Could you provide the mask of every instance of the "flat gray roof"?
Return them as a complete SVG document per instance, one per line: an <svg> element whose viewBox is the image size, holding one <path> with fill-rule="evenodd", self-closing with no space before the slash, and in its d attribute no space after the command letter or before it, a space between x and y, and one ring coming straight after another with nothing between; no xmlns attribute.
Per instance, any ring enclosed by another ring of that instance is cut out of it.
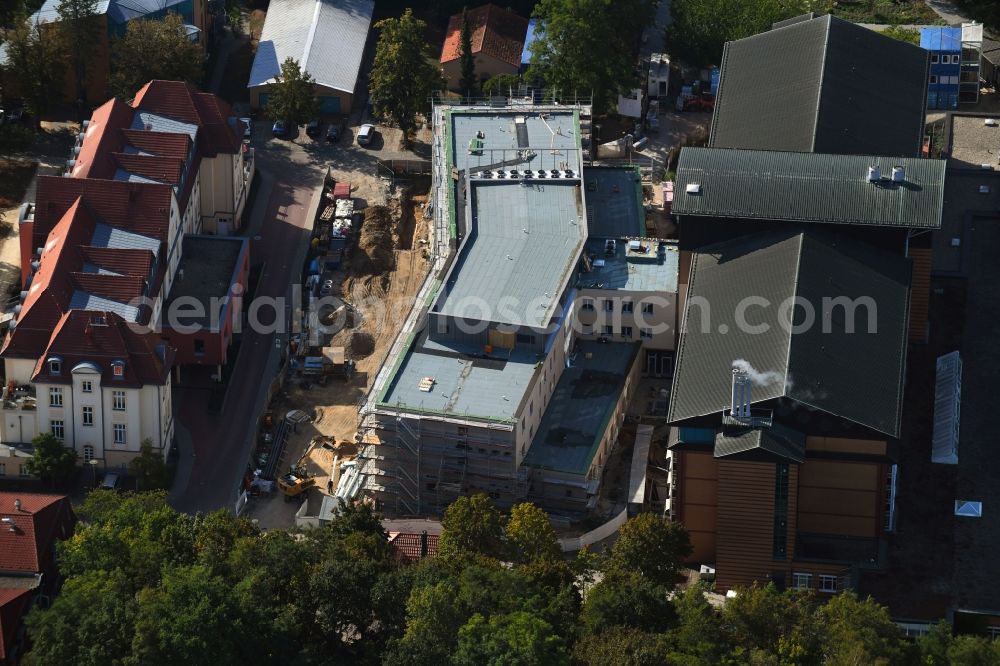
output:
<svg viewBox="0 0 1000 666"><path fill-rule="evenodd" d="M943 205L945 162L941 160L857 155L836 155L773 151L686 147L680 153L672 210L674 214L735 218L921 228L940 228ZM894 166L904 167L904 181L898 184L889 180ZM882 179L876 183L868 180L869 166L880 166ZM689 193L687 189L696 185L699 190Z"/></svg>
<svg viewBox="0 0 1000 666"><path fill-rule="evenodd" d="M247 241L242 237L208 236L186 235L183 240L183 251L177 274L164 307L165 311L180 298L197 300L202 305L205 316L199 319L192 317L184 310L183 324L188 326L214 324L211 309L213 298L219 304L228 296L237 265Z"/></svg>
<svg viewBox="0 0 1000 666"><path fill-rule="evenodd" d="M477 111L451 111L452 151L453 166L462 171L469 170L475 171L506 161L519 160L514 168L533 169L572 169L579 177L580 167L580 137L577 131L576 115L574 111L541 113L537 111L502 109ZM470 141L478 138L482 143L482 155L470 153ZM523 130L519 133L517 119L524 118Z"/></svg>
<svg viewBox="0 0 1000 666"><path fill-rule="evenodd" d="M640 346L639 343L613 343L603 344L592 341L580 341L573 365L563 371L524 461L527 466L575 474L585 474L589 468L621 392L630 367Z"/></svg>
<svg viewBox="0 0 1000 666"><path fill-rule="evenodd" d="M510 360L490 359L478 359L462 353L448 352L437 346L410 350L386 392L383 404L390 407L405 407L410 411L423 412L459 418L472 417L513 424L521 398L527 389L536 370L537 356L533 353L514 353ZM420 384L424 378L433 378L433 384L430 391L421 391Z"/></svg>
<svg viewBox="0 0 1000 666"><path fill-rule="evenodd" d="M990 164L993 169L1000 169L997 156L1000 151L1000 126L985 125L986 116L966 116L951 114L951 123L950 150L948 163L950 167L981 169L983 164Z"/></svg>
<svg viewBox="0 0 1000 666"><path fill-rule="evenodd" d="M586 234L579 181L565 180L525 184L479 181L471 184L471 228L433 310L447 316L540 328L547 326L557 305L562 286L574 268Z"/></svg>
<svg viewBox="0 0 1000 666"><path fill-rule="evenodd" d="M677 293L679 266L679 251L676 244L665 243L656 239L647 239L642 243L649 253L648 258L635 259L626 257L627 240L617 240L615 254L609 255L606 250L606 239L592 239L587 240L584 251L591 259L592 270L588 272L581 269L577 277L576 286L580 288L601 289L617 289L635 292L658 292ZM663 261L660 263L658 250L661 243L663 243Z"/></svg>
<svg viewBox="0 0 1000 666"><path fill-rule="evenodd" d="M643 206L641 178L637 167L588 167L583 170L586 193L587 216L589 236L600 238L620 238L628 236L645 236L645 211Z"/></svg>

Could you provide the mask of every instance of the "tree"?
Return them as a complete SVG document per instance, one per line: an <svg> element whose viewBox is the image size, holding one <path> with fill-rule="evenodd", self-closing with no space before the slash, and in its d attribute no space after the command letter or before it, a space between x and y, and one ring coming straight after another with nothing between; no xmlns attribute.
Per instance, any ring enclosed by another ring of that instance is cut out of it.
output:
<svg viewBox="0 0 1000 666"><path fill-rule="evenodd" d="M369 91L372 105L377 115L390 119L402 129L404 143L409 142L409 133L415 126L417 113L428 109L431 95L443 85L438 68L428 55L424 35L426 23L414 17L411 10L407 9L401 17L383 19L374 26L381 31L370 76Z"/></svg>
<svg viewBox="0 0 1000 666"><path fill-rule="evenodd" d="M920 42L920 32L917 30L893 25L886 28L880 32L885 36L919 46Z"/></svg>
<svg viewBox="0 0 1000 666"><path fill-rule="evenodd" d="M42 433L32 438L33 456L26 464L30 473L45 481L53 483L62 483L72 478L76 472L76 453L71 449L65 446L51 433Z"/></svg>
<svg viewBox="0 0 1000 666"><path fill-rule="evenodd" d="M315 83L310 73L301 69L299 62L290 57L281 64L281 73L270 87L266 112L271 119L284 121L295 125L306 124L315 117L319 110L319 104L315 94Z"/></svg>
<svg viewBox="0 0 1000 666"><path fill-rule="evenodd" d="M905 643L899 628L892 620L887 609L869 598L860 601L854 592L845 592L837 595L817 610L817 617L824 639L824 658L826 663L837 664L859 663L872 664L895 664L901 662L906 653Z"/></svg>
<svg viewBox="0 0 1000 666"><path fill-rule="evenodd" d="M35 137L34 133L28 128L18 124L12 123L8 123L5 125L0 126L0 153L4 158L5 161L9 164L13 155L28 150L33 144Z"/></svg>
<svg viewBox="0 0 1000 666"><path fill-rule="evenodd" d="M97 11L97 0L60 0L56 8L59 19L59 29L68 50L75 76L78 100L86 102L85 82L88 61L94 48L99 40L102 27Z"/></svg>
<svg viewBox="0 0 1000 666"><path fill-rule="evenodd" d="M814 601L810 596L789 591L782 593L772 584L761 586L755 584L751 587L738 590L736 597L727 601L722 611L721 620L733 649L733 653L743 659L766 661L765 656L778 657L781 663L790 661L808 663L819 661L820 647L820 628L817 624L814 613Z"/></svg>
<svg viewBox="0 0 1000 666"><path fill-rule="evenodd" d="M170 13L161 20L133 20L128 22L125 36L114 44L112 51L112 69L111 84L115 95L128 100L145 84L152 79L179 80L197 84L203 75L203 54L200 46L188 37L182 18L178 14Z"/></svg>
<svg viewBox="0 0 1000 666"><path fill-rule="evenodd" d="M26 109L37 124L43 114L47 113L59 99L64 73L64 54L56 32L51 30L43 30L39 24L25 18L18 21L15 28L7 32L6 39L7 59L4 68L10 77L16 82L24 100Z"/></svg>
<svg viewBox="0 0 1000 666"><path fill-rule="evenodd" d="M508 74L498 74L486 80L483 84L483 93L487 96L509 96L512 90L516 91L520 83L519 79L516 75Z"/></svg>
<svg viewBox="0 0 1000 666"><path fill-rule="evenodd" d="M529 80L538 78L562 95L593 95L594 113L600 114L614 107L619 93L633 87L637 81L634 58L638 37L643 27L652 20L654 3L648 0L540 0L533 15L541 22L531 47L531 64L527 75Z"/></svg>
<svg viewBox="0 0 1000 666"><path fill-rule="evenodd" d="M242 11L240 2L233 0L229 0L227 11L227 16L230 27L234 35L239 36L242 31Z"/></svg>
<svg viewBox="0 0 1000 666"><path fill-rule="evenodd" d="M671 587L678 581L683 559L691 554L692 549L688 535L683 526L652 513L641 513L627 521L619 531L617 540L612 548L608 569L614 571L628 572L635 571L657 584Z"/></svg>
<svg viewBox="0 0 1000 666"><path fill-rule="evenodd" d="M574 658L577 662L586 666L660 666L665 663L668 645L665 635L628 628L615 627L598 634L586 634L576 641L573 653Z"/></svg>
<svg viewBox="0 0 1000 666"><path fill-rule="evenodd" d="M772 23L804 12L803 6L781 0L673 0L670 5L672 20L667 30L666 43L671 44L671 53L690 65L705 66L720 63L724 44L729 41L751 36L770 29Z"/></svg>
<svg viewBox="0 0 1000 666"><path fill-rule="evenodd" d="M475 93L476 81L475 63L472 48L471 26L468 17L467 7L463 7L462 14L462 23L460 35L460 76L459 87L464 97L473 97Z"/></svg>
<svg viewBox="0 0 1000 666"><path fill-rule="evenodd" d="M561 638L554 633L552 627L542 619L528 612L519 611L509 614L492 616L488 620L480 614L474 615L459 631L458 643L451 662L457 666L505 666L515 664L526 666L556 666L569 663Z"/></svg>
<svg viewBox="0 0 1000 666"><path fill-rule="evenodd" d="M520 503L511 509L510 517L505 528L505 533L509 554L516 562L530 562L538 560L560 558L562 554L555 532L546 513L532 503Z"/></svg>
<svg viewBox="0 0 1000 666"><path fill-rule="evenodd" d="M438 556L444 560L460 560L469 556L484 556L488 558L501 558L504 553L503 530L502 516L487 495L481 493L470 497L460 497L447 509L442 520L443 529L438 546Z"/></svg>
<svg viewBox="0 0 1000 666"><path fill-rule="evenodd" d="M163 489L168 488L170 483L169 472L161 452L153 450L152 439L146 438L140 443L140 454L129 463L129 473L137 479L137 489L141 491Z"/></svg>
<svg viewBox="0 0 1000 666"><path fill-rule="evenodd" d="M630 627L651 632L663 632L674 624L676 616L673 606L668 597L670 590L634 572L608 574L587 591L581 614L581 621L589 634L599 633L608 627Z"/></svg>

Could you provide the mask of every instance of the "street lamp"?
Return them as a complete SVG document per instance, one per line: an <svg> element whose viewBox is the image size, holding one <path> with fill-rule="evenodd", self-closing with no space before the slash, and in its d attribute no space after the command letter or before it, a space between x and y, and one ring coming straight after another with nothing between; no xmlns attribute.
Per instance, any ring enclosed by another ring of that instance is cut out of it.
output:
<svg viewBox="0 0 1000 666"><path fill-rule="evenodd" d="M98 464L98 459L92 458L86 462L91 466L92 471L93 481L92 487L95 488L97 487L96 468Z"/></svg>

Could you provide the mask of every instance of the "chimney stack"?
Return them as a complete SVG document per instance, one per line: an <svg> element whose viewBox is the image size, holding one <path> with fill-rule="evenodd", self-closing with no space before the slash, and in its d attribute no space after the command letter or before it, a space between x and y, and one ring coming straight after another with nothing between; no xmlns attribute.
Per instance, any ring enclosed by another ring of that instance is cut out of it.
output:
<svg viewBox="0 0 1000 666"><path fill-rule="evenodd" d="M732 388L731 417L739 419L750 419L751 392L751 382L748 374L744 371L737 368L733 368L732 373Z"/></svg>
<svg viewBox="0 0 1000 666"><path fill-rule="evenodd" d="M18 497L14 501L15 512L16 511L20 512L21 510L21 501Z"/></svg>

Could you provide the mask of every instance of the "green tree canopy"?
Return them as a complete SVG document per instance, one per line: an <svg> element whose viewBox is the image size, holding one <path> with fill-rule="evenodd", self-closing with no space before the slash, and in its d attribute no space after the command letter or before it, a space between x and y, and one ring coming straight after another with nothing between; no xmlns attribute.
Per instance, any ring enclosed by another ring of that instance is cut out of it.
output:
<svg viewBox="0 0 1000 666"><path fill-rule="evenodd" d="M76 455L73 450L65 446L53 434L45 432L35 436L32 441L33 451L33 457L27 461L28 470L34 475L45 481L52 483L63 483L71 479L76 474Z"/></svg>
<svg viewBox="0 0 1000 666"><path fill-rule="evenodd" d="M200 83L203 73L203 53L200 45L192 41L187 34L182 18L174 13L170 13L161 20L133 20L128 22L126 34L113 45L112 54L113 65L111 82L114 93L120 98L129 99L144 85L152 79L179 80L195 84Z"/></svg>
<svg viewBox="0 0 1000 666"><path fill-rule="evenodd" d="M485 493L472 496L458 498L446 511L442 520L443 530L439 540L438 555L443 560L480 556L491 558L502 558L505 553L503 526L503 519L497 508Z"/></svg>
<svg viewBox="0 0 1000 666"><path fill-rule="evenodd" d="M168 488L170 481L170 475L162 451L154 450L151 439L147 438L140 443L140 454L129 463L129 473L136 478L138 490L155 490Z"/></svg>
<svg viewBox="0 0 1000 666"><path fill-rule="evenodd" d="M15 82L22 95L26 109L36 122L60 100L64 72L65 55L56 31L42 29L38 23L22 17L11 30L7 31L5 41L7 53L5 72Z"/></svg>
<svg viewBox="0 0 1000 666"><path fill-rule="evenodd" d="M452 657L452 663L456 666L505 666L515 664L526 666L556 666L569 663L562 639L554 633L552 627L544 620L528 612L518 611L510 614L492 616L488 619L476 613L459 631L458 645Z"/></svg>
<svg viewBox="0 0 1000 666"><path fill-rule="evenodd" d="M679 523L668 520L652 513L642 513L626 521L620 530L611 551L609 569L623 572L637 572L657 584L671 587L678 581L683 559L691 554L692 549L687 531Z"/></svg>
<svg viewBox="0 0 1000 666"><path fill-rule="evenodd" d="M494 95L499 96L509 96L512 90L516 91L521 83L518 76L510 74L498 74L486 80L482 86L484 95L490 96Z"/></svg>
<svg viewBox="0 0 1000 666"><path fill-rule="evenodd" d="M59 29L66 47L75 76L77 99L86 101L85 83L91 53L100 40L100 31L104 29L97 13L98 0L59 0L56 9L59 20Z"/></svg>
<svg viewBox="0 0 1000 666"><path fill-rule="evenodd" d="M557 559L563 556L556 534L546 513L532 503L523 503L513 506L504 531L509 554L516 562L529 562L545 559Z"/></svg>
<svg viewBox="0 0 1000 666"><path fill-rule="evenodd" d="M301 68L299 62L289 56L281 65L281 73L270 87L266 111L268 116L274 120L281 120L297 125L308 123L319 113L319 103L315 93L315 83L311 74Z"/></svg>
<svg viewBox="0 0 1000 666"><path fill-rule="evenodd" d="M374 25L380 32L370 76L369 90L371 103L376 114L391 120L403 130L404 142L408 140L409 131L415 127L417 113L429 111L431 95L442 88L443 84L437 64L431 59L427 51L424 34L426 27L425 22L414 17L409 8L401 17L383 19Z"/></svg>
<svg viewBox="0 0 1000 666"><path fill-rule="evenodd" d="M34 133L28 128L18 124L12 123L7 124L0 126L0 155L9 163L13 155L28 150L33 144L35 137Z"/></svg>
<svg viewBox="0 0 1000 666"><path fill-rule="evenodd" d="M670 8L672 19L665 38L671 53L687 63L698 66L719 65L725 42L751 36L769 29L774 22L809 11L806 5L785 0L672 0Z"/></svg>
<svg viewBox="0 0 1000 666"><path fill-rule="evenodd" d="M541 79L547 87L557 89L561 96L593 96L594 111L599 114L614 108L619 93L633 87L638 81L635 66L635 56L641 29L652 20L655 3L648 0L540 0L533 15L542 23L535 31L528 79Z"/></svg>
<svg viewBox="0 0 1000 666"><path fill-rule="evenodd" d="M460 36L460 74L459 89L464 97L474 97L477 86L474 56L472 52L471 26L469 21L467 8L463 6L462 15L462 22Z"/></svg>

